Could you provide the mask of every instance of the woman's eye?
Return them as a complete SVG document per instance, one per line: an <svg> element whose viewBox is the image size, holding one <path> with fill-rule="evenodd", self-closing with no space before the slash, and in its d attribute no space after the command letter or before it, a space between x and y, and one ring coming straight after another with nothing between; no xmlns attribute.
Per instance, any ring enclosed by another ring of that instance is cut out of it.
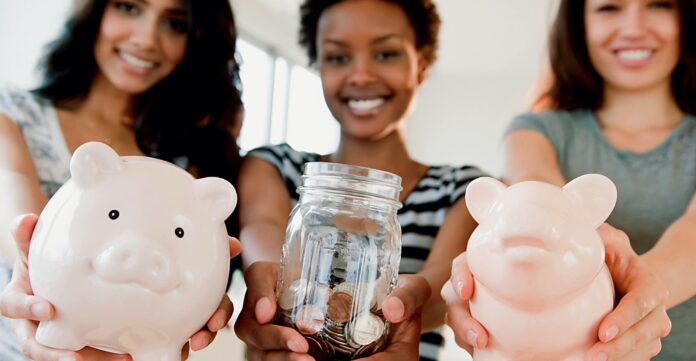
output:
<svg viewBox="0 0 696 361"><path fill-rule="evenodd" d="M167 22L167 26L171 29L179 33L183 33L183 34L187 33L189 29L188 22L187 20L179 19L169 19Z"/></svg>
<svg viewBox="0 0 696 361"><path fill-rule="evenodd" d="M339 65L348 63L349 61L349 57L345 55L329 55L325 56L324 61L327 63Z"/></svg>
<svg viewBox="0 0 696 361"><path fill-rule="evenodd" d="M671 1L652 1L654 2L650 2L648 6L651 8L660 9L673 9L675 6L673 2Z"/></svg>
<svg viewBox="0 0 696 361"><path fill-rule="evenodd" d="M603 5L597 8L596 11L597 12L615 12L621 9L616 5L610 4L606 4L608 5Z"/></svg>
<svg viewBox="0 0 696 361"><path fill-rule="evenodd" d="M129 2L119 1L114 3L114 7L119 11L126 14L131 15L137 15L140 13L140 9L134 4Z"/></svg>
<svg viewBox="0 0 696 361"><path fill-rule="evenodd" d="M384 51L386 52L381 52L376 55L376 59L379 61L384 61L392 59L399 57L400 53L396 51Z"/></svg>

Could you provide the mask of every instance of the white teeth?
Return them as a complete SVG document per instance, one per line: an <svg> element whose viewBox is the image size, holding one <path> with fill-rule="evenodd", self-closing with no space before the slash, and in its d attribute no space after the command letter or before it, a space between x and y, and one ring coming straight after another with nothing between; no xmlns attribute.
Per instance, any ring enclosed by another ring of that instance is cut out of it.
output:
<svg viewBox="0 0 696 361"><path fill-rule="evenodd" d="M650 57L653 51L647 50L623 50L618 52L618 56L620 60L627 61L641 61L646 59Z"/></svg>
<svg viewBox="0 0 696 361"><path fill-rule="evenodd" d="M348 103L349 107L356 110L363 111L371 110L377 108L385 102L384 98L375 98L377 99L354 100L349 100Z"/></svg>
<svg viewBox="0 0 696 361"><path fill-rule="evenodd" d="M153 62L143 60L124 52L120 52L121 57L128 63L133 66L145 69L150 69L154 67L155 63Z"/></svg>

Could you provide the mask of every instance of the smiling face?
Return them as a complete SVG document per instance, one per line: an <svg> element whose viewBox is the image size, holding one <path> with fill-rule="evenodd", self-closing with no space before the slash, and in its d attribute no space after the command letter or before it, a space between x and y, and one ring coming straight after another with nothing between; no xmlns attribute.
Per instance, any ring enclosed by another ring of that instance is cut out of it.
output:
<svg viewBox="0 0 696 361"><path fill-rule="evenodd" d="M629 91L638 91L669 83L674 69L679 60L680 26L676 0L587 0L585 8L586 42L592 64L605 81L606 86Z"/></svg>
<svg viewBox="0 0 696 361"><path fill-rule="evenodd" d="M94 51L96 60L100 70L100 75L105 77L117 88L130 94L136 95L144 92L171 74L184 58L187 43L188 23L187 13L180 0L109 0L105 9Z"/></svg>
<svg viewBox="0 0 696 361"><path fill-rule="evenodd" d="M349 0L335 4L324 11L319 20L317 36L317 53L324 95L328 106L334 116L341 124L343 134L362 139L378 139L392 133L411 110L415 94L424 77L426 65L416 47L416 35L405 12L397 4L375 0Z"/></svg>

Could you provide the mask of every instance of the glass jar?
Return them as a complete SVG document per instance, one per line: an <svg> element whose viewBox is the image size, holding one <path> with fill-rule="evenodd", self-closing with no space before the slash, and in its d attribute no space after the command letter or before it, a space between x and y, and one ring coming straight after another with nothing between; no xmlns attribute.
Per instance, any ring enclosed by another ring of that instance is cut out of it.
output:
<svg viewBox="0 0 696 361"><path fill-rule="evenodd" d="M368 356L385 348L389 327L381 311L382 303L395 286L398 274L401 248L401 231L397 218L397 211L400 207L401 178L393 174L368 168L331 163L315 162L305 164L302 187L297 188L301 198L291 213L284 243L280 274L276 291L278 306L277 323L297 329L308 341L310 354L318 361L329 360L348 360Z"/></svg>

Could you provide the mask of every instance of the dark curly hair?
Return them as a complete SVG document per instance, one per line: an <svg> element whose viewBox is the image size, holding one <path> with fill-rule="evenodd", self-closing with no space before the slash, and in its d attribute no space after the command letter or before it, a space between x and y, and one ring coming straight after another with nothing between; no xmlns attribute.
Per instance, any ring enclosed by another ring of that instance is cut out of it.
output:
<svg viewBox="0 0 696 361"><path fill-rule="evenodd" d="M183 160L201 176L218 176L232 181L236 180L240 158L237 144L232 132L241 120L241 94L236 55L236 30L232 10L228 0L183 0L183 4L188 14L188 37L186 53L181 63L169 76L136 98L132 114L138 146L144 154L169 161ZM43 83L33 92L50 100L58 107L71 109L79 105L85 98L98 71L98 66L93 52L103 15L109 0L83 0L64 27L60 36L48 46L40 67L43 73Z"/></svg>
<svg viewBox="0 0 696 361"><path fill-rule="evenodd" d="M548 108L556 110L571 110L582 109L597 110L604 104L604 81L591 63L585 37L585 26L584 22L585 0L562 0L556 18L551 30L549 49L549 58L552 71L549 87L535 102L535 108L539 110ZM696 114L696 43L696 0L678 0L677 4L680 26L680 59L672 74L672 93L676 102L682 111L689 114Z"/></svg>
<svg viewBox="0 0 696 361"><path fill-rule="evenodd" d="M382 0L384 1L396 4L401 7L407 16L416 34L416 47L423 56L429 66L436 60L439 40L439 32L441 21L436 6L432 0ZM316 40L319 20L323 12L328 8L336 4L347 0L305 0L300 8L301 20L301 26L299 36L299 44L306 49L309 59L310 65L316 63L317 59L317 49Z"/></svg>

